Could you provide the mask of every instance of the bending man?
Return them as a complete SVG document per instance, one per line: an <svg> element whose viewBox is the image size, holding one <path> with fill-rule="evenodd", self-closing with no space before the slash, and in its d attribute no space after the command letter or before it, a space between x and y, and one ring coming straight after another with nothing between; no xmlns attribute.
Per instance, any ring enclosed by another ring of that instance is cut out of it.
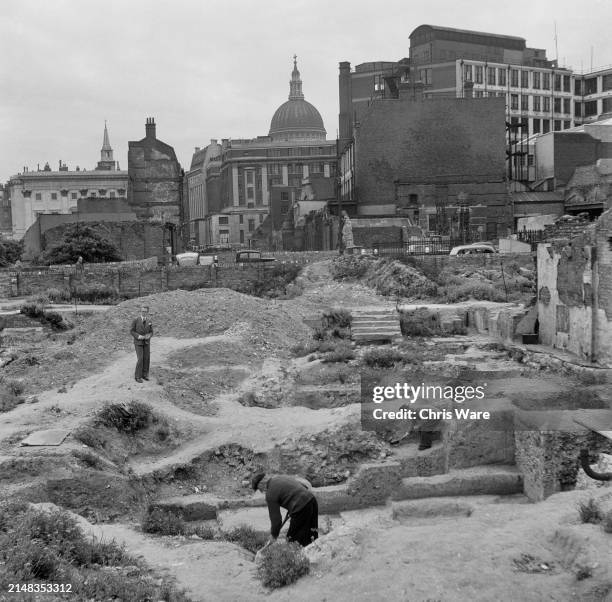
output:
<svg viewBox="0 0 612 602"><path fill-rule="evenodd" d="M318 538L318 506L317 501L311 490L311 486L307 481L282 475L274 476L268 476L263 473L258 473L251 480L252 488L265 494L271 523L271 540L276 540L284 523L281 516L281 507L287 510L287 516L291 519L287 536L287 541L295 541L304 547Z"/></svg>

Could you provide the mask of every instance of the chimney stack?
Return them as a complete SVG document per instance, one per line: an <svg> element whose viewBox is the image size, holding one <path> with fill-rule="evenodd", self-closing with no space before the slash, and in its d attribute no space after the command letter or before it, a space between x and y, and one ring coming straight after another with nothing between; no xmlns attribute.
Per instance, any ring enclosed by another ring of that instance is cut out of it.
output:
<svg viewBox="0 0 612 602"><path fill-rule="evenodd" d="M156 138L156 125L153 117L150 117L146 119L146 123L145 127L146 131L146 137L149 138Z"/></svg>

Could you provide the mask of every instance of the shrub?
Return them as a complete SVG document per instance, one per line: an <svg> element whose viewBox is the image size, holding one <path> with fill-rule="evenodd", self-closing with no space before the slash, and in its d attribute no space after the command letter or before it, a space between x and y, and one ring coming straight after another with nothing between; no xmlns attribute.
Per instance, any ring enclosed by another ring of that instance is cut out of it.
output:
<svg viewBox="0 0 612 602"><path fill-rule="evenodd" d="M141 527L144 533L155 533L163 535L181 535L186 533L187 528L183 519L170 512L157 508L153 508L148 511L144 519Z"/></svg>
<svg viewBox="0 0 612 602"><path fill-rule="evenodd" d="M317 351L318 347L317 343L313 343L305 344L301 343L292 347L290 350L294 357L303 357Z"/></svg>
<svg viewBox="0 0 612 602"><path fill-rule="evenodd" d="M119 292L116 288L107 286L103 284L78 284L72 291L72 296L80 301L90 303L114 301L118 300L120 297Z"/></svg>
<svg viewBox="0 0 612 602"><path fill-rule="evenodd" d="M329 338L328 332L327 329L320 327L316 327L313 332L313 339L316 341L322 341L328 338Z"/></svg>
<svg viewBox="0 0 612 602"><path fill-rule="evenodd" d="M400 329L403 336L416 336L429 337L443 334L437 314L431 312L424 308L420 308L413 311L399 311L400 323Z"/></svg>
<svg viewBox="0 0 612 602"><path fill-rule="evenodd" d="M403 357L399 351L392 349L373 349L366 352L363 357L363 360L365 364L371 367L384 368L389 368L402 361Z"/></svg>
<svg viewBox="0 0 612 602"><path fill-rule="evenodd" d="M25 389L24 383L22 381L15 379L7 379L4 383L12 395L17 396L21 395Z"/></svg>
<svg viewBox="0 0 612 602"><path fill-rule="evenodd" d="M146 429L149 425L158 421L150 406L141 402L135 401L131 401L127 405L118 403L109 405L102 409L98 414L96 422L101 425L116 429L120 432L132 435L141 430Z"/></svg>
<svg viewBox="0 0 612 602"><path fill-rule="evenodd" d="M257 568L258 574L264 586L271 588L277 588L285 586L295 582L301 577L309 573L310 569L310 564L300 545L294 542L274 542L263 551Z"/></svg>
<svg viewBox="0 0 612 602"><path fill-rule="evenodd" d="M108 262L121 261L122 257L117 247L94 228L80 224L74 224L66 227L62 240L45 252L44 261L50 264L66 264L75 263L81 255L84 262Z"/></svg>
<svg viewBox="0 0 612 602"><path fill-rule="evenodd" d="M23 250L24 243L23 240L17 241L0 238L0 267L5 267L16 262L16 261L20 260Z"/></svg>
<svg viewBox="0 0 612 602"><path fill-rule="evenodd" d="M72 435L75 439L88 446L95 449L100 449L104 448L106 441L106 437L97 429L87 426L82 426L72 433Z"/></svg>
<svg viewBox="0 0 612 602"><path fill-rule="evenodd" d="M601 522L603 518L603 514L600 506L594 498L590 498L585 502L579 502L578 507L579 516L582 523L588 523L597 524Z"/></svg>
<svg viewBox="0 0 612 602"><path fill-rule="evenodd" d="M349 343L340 343L335 346L335 348L325 355L321 360L325 363L345 362L354 359L355 355L353 350Z"/></svg>
<svg viewBox="0 0 612 602"><path fill-rule="evenodd" d="M43 293L50 303L65 303L71 301L71 295L69 290L66 289L50 288Z"/></svg>
<svg viewBox="0 0 612 602"><path fill-rule="evenodd" d="M330 271L334 280L355 279L363 277L368 271L371 265L372 265L369 259L363 258L360 256L350 256L346 255L333 259L330 265Z"/></svg>
<svg viewBox="0 0 612 602"><path fill-rule="evenodd" d="M258 531L256 531L251 527L247 525L240 525L227 533L225 537L228 541L239 545L252 553L256 553L265 545L268 540L268 534Z"/></svg>

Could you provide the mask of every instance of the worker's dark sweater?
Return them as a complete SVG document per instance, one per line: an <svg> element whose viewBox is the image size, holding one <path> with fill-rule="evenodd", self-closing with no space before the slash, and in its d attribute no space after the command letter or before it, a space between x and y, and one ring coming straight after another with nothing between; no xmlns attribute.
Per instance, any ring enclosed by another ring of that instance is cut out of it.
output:
<svg viewBox="0 0 612 602"><path fill-rule="evenodd" d="M280 508L282 507L288 511L289 515L293 515L303 509L306 505L314 496L306 487L296 480L286 476L275 476L270 478L266 491L266 500L268 507L271 524L271 535L276 538L279 535L282 524L282 520Z"/></svg>

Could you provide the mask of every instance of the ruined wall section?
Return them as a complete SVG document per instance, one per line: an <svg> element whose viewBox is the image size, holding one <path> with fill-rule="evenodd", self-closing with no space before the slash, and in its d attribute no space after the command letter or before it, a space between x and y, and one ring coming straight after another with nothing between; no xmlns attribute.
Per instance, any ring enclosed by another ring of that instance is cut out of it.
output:
<svg viewBox="0 0 612 602"><path fill-rule="evenodd" d="M542 244L538 246L537 262L538 266L538 310L540 341L544 344L569 351L582 359L612 367L612 210L602 215L596 226L587 228L580 236L573 238L570 243Z"/></svg>

